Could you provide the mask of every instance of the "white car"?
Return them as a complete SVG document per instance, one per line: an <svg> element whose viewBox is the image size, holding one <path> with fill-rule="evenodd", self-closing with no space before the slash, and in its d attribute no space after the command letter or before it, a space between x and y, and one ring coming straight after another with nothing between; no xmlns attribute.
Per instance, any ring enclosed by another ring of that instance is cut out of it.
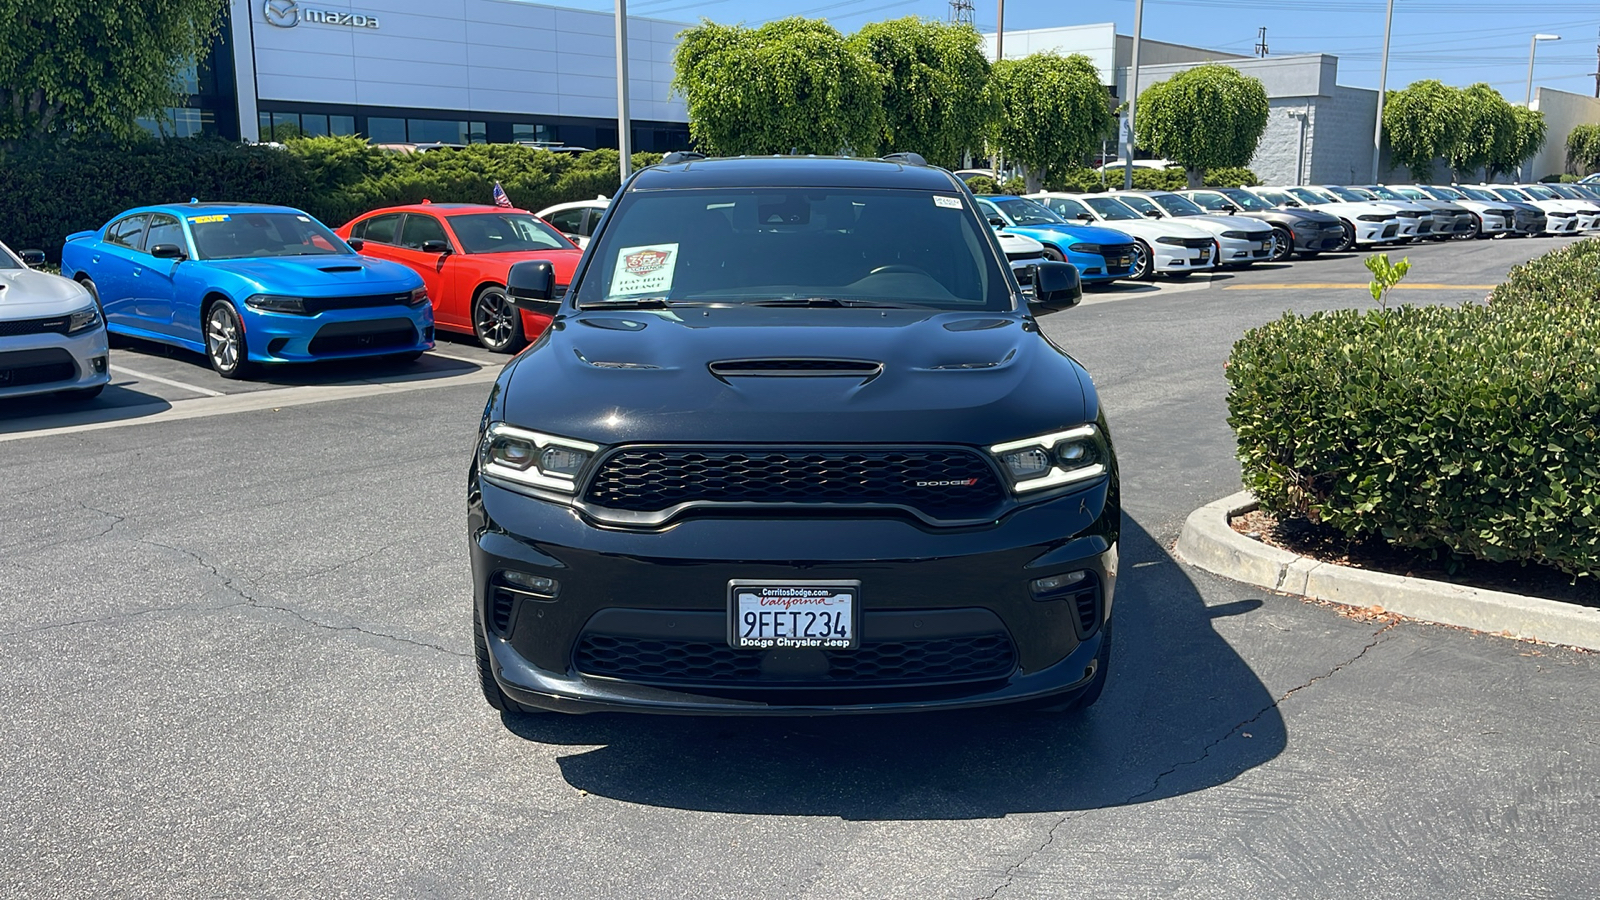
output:
<svg viewBox="0 0 1600 900"><path fill-rule="evenodd" d="M1515 210L1504 204L1475 200L1452 189L1421 185L1394 185L1387 188L1408 199L1418 202L1433 200L1446 202L1467 210L1474 218L1466 234L1473 237L1494 237L1515 232Z"/></svg>
<svg viewBox="0 0 1600 900"><path fill-rule="evenodd" d="M1032 282L1032 266L1047 261L1044 244L1029 237L995 228L995 234L1019 284L1028 288Z"/></svg>
<svg viewBox="0 0 1600 900"><path fill-rule="evenodd" d="M1479 184L1479 188L1503 199L1528 204L1544 212L1546 216L1546 223L1543 233L1554 235L1570 235L1580 232L1580 218L1578 212L1566 201L1556 201L1539 199L1524 191L1505 185Z"/></svg>
<svg viewBox="0 0 1600 900"><path fill-rule="evenodd" d="M1147 218L1174 219L1210 233L1218 243L1217 266L1239 267L1272 260L1276 254L1277 234L1270 224L1258 219L1239 216L1212 214L1190 200L1175 193L1163 191L1131 192L1116 192L1116 197Z"/></svg>
<svg viewBox="0 0 1600 900"><path fill-rule="evenodd" d="M1380 202L1397 210L1399 215L1403 221L1408 220L1415 224L1415 230L1408 234L1403 227L1401 242L1409 242L1413 239L1430 238L1433 230L1433 211L1423 206L1407 201L1397 201L1382 199L1369 192L1341 185L1322 185L1320 189L1345 202Z"/></svg>
<svg viewBox="0 0 1600 900"><path fill-rule="evenodd" d="M85 288L70 279L32 269L27 263L42 264L44 255L38 251L24 251L21 257L0 243L0 399L55 392L71 400L88 400L98 395L110 380L107 332L97 302Z"/></svg>
<svg viewBox="0 0 1600 900"><path fill-rule="evenodd" d="M1387 186L1374 184L1358 186L1351 189L1371 199L1398 205L1405 203L1420 207L1431 215L1431 225L1425 233L1419 229L1419 237L1435 240L1448 240L1460 236L1470 236L1476 233L1475 217L1470 210L1452 202L1440 201L1425 197L1411 197Z"/></svg>
<svg viewBox="0 0 1600 900"><path fill-rule="evenodd" d="M557 204L539 211L535 214L565 235L581 248L586 248L591 234L610 203L610 199L603 195L598 195L595 199Z"/></svg>
<svg viewBox="0 0 1600 900"><path fill-rule="evenodd" d="M1147 280L1158 274L1181 278L1196 272L1214 268L1214 243L1211 234L1203 229L1171 220L1159 220L1146 218L1110 194L1079 195L1054 192L1042 192L1028 196L1067 220L1111 228L1129 235L1136 241L1136 257L1129 277L1136 280Z"/></svg>
<svg viewBox="0 0 1600 900"><path fill-rule="evenodd" d="M1323 210L1339 217L1344 223L1352 236L1351 247L1387 243L1414 237L1416 232L1416 217L1402 217L1397 207L1383 203L1367 201L1347 202L1336 195L1307 186L1293 186L1251 190L1258 195L1265 197L1268 191L1279 192L1293 199L1299 205Z"/></svg>
<svg viewBox="0 0 1600 900"><path fill-rule="evenodd" d="M1543 201L1562 204L1562 208L1573 211L1577 216L1577 231L1588 231L1600 226L1600 210L1594 200L1570 198L1556 191L1551 185L1537 184L1516 185L1517 190L1533 198L1536 202Z"/></svg>

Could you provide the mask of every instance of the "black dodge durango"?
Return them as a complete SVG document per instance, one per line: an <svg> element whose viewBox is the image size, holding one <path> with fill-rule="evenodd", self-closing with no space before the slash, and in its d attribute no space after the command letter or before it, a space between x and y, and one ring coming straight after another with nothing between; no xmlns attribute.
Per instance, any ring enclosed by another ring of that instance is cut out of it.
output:
<svg viewBox="0 0 1600 900"><path fill-rule="evenodd" d="M1081 710L1100 696L1108 673L1120 520L1117 465L1096 390L1084 368L1044 336L1031 310L1069 308L1082 298L1076 272L1068 263L1039 263L1025 294L964 184L910 153L875 159L788 157L717 159L677 153L631 177L601 220L566 293L557 299L548 262L518 263L507 280L514 304L555 316L550 329L499 376L485 409L468 488L475 644L481 685L490 706L507 711L802 715L930 710L1002 705L1044 710Z"/></svg>

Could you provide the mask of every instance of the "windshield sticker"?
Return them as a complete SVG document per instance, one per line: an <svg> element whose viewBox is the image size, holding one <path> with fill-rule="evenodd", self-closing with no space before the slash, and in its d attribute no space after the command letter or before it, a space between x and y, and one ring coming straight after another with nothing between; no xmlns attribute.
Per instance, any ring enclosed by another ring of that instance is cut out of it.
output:
<svg viewBox="0 0 1600 900"><path fill-rule="evenodd" d="M678 242L662 244L628 247L619 250L609 294L613 297L640 294L661 294L671 289L679 248Z"/></svg>
<svg viewBox="0 0 1600 900"><path fill-rule="evenodd" d="M936 195L932 198L936 206L943 208L960 209L962 205L959 197Z"/></svg>
<svg viewBox="0 0 1600 900"><path fill-rule="evenodd" d="M229 221L230 216L226 214L210 215L189 217L189 222L193 224L203 224Z"/></svg>

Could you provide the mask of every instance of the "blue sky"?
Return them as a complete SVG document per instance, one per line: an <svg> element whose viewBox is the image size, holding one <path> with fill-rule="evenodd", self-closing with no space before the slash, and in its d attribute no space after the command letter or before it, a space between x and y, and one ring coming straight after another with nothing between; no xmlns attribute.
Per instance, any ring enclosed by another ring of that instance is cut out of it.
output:
<svg viewBox="0 0 1600 900"><path fill-rule="evenodd" d="M1460 86L1486 80L1515 103L1524 98L1529 39L1538 32L1561 35L1562 41L1539 43L1534 84L1593 95L1597 45L1600 41L1600 2L1583 0L1396 0L1388 84L1392 89L1429 77ZM1339 83L1360 87L1377 87L1386 0L1145 0L1144 36L1246 55L1253 53L1259 27L1267 26L1267 43L1273 55L1322 51L1339 57ZM629 0L630 14L693 22L702 16L721 22L754 24L790 15L826 18L847 34L868 22L910 15L946 19L950 8L944 0ZM1132 33L1134 0L1095 0L1089 4L1053 0L1011 0L1006 5L1007 30L1116 21L1120 33ZM985 31L993 30L996 18L995 0L974 0L974 22ZM543 0L589 9L612 9L607 0Z"/></svg>

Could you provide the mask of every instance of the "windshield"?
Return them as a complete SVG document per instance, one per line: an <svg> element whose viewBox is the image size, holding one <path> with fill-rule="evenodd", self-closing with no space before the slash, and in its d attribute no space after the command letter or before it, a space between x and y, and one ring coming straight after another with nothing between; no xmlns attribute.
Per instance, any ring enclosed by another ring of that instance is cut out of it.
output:
<svg viewBox="0 0 1600 900"><path fill-rule="evenodd" d="M354 255L352 251L327 228L303 213L281 212L247 212L226 214L187 215L193 235L198 259L213 260L268 257L342 255Z"/></svg>
<svg viewBox="0 0 1600 900"><path fill-rule="evenodd" d="M1016 198L1012 199L991 201L1004 212L1013 224L1021 226L1053 224L1062 224L1064 220L1048 208L1028 199Z"/></svg>
<svg viewBox="0 0 1600 900"><path fill-rule="evenodd" d="M725 304L866 305L1001 310L1013 309L1010 285L987 227L956 193L855 188L719 188L639 191L624 194L590 249L576 298L581 307L601 307L616 301Z"/></svg>
<svg viewBox="0 0 1600 900"><path fill-rule="evenodd" d="M1104 219L1110 221L1138 220L1142 217L1130 207L1117 198L1102 196L1084 197L1084 202Z"/></svg>
<svg viewBox="0 0 1600 900"><path fill-rule="evenodd" d="M1435 199L1427 194L1421 189L1408 187L1400 187L1393 189L1385 189L1387 193L1383 195L1392 194L1398 195L1390 199L1424 200Z"/></svg>
<svg viewBox="0 0 1600 900"><path fill-rule="evenodd" d="M1584 195L1564 185L1553 184L1545 187L1544 189L1554 193L1557 197L1576 200L1587 199Z"/></svg>
<svg viewBox="0 0 1600 900"><path fill-rule="evenodd" d="M574 249L574 245L545 222L531 215L522 213L475 213L448 217L448 221L460 242L465 253L471 254L558 249Z"/></svg>
<svg viewBox="0 0 1600 900"><path fill-rule="evenodd" d="M1369 186L1361 190L1374 196L1379 199L1396 200L1419 199L1417 194L1414 190L1411 196L1403 195L1396 190L1381 186Z"/></svg>
<svg viewBox="0 0 1600 900"><path fill-rule="evenodd" d="M6 270L24 268L20 262L4 244L0 244L0 270Z"/></svg>
<svg viewBox="0 0 1600 900"><path fill-rule="evenodd" d="M1296 187L1288 189L1289 193L1304 203L1312 205L1317 205L1329 202L1332 198L1324 196L1318 192L1306 187Z"/></svg>
<svg viewBox="0 0 1600 900"><path fill-rule="evenodd" d="M1487 202L1492 202L1503 201L1507 198L1500 197L1485 190L1474 188L1462 188L1457 189L1467 197L1471 199Z"/></svg>
<svg viewBox="0 0 1600 900"><path fill-rule="evenodd" d="M1492 192L1504 199L1524 202L1528 202L1531 198L1515 189L1509 188L1498 188Z"/></svg>
<svg viewBox="0 0 1600 900"><path fill-rule="evenodd" d="M1153 200L1168 213L1174 216L1189 216L1206 215L1205 210L1188 199L1176 194L1164 193L1151 196Z"/></svg>
<svg viewBox="0 0 1600 900"><path fill-rule="evenodd" d="M1120 195L1117 199L1121 200L1126 205L1142 215L1152 212L1161 212L1156 204L1146 197L1135 195Z"/></svg>
<svg viewBox="0 0 1600 900"><path fill-rule="evenodd" d="M1466 199L1466 195L1456 189L1444 186L1420 186L1416 189L1433 199L1446 200L1455 200Z"/></svg>
<svg viewBox="0 0 1600 900"><path fill-rule="evenodd" d="M1524 188L1518 189L1523 193L1532 197L1545 200L1562 199L1560 196L1550 189L1540 186L1530 186Z"/></svg>
<svg viewBox="0 0 1600 900"><path fill-rule="evenodd" d="M1272 203L1266 201L1246 191L1239 189L1226 189L1219 192L1235 206L1246 211L1270 211L1274 208Z"/></svg>
<svg viewBox="0 0 1600 900"><path fill-rule="evenodd" d="M1077 199L1058 197L1045 197L1040 202L1065 220L1077 220L1084 217L1092 221L1094 217L1087 206Z"/></svg>
<svg viewBox="0 0 1600 900"><path fill-rule="evenodd" d="M1276 207L1297 206L1302 205L1302 198L1296 198L1285 192L1263 188L1257 188L1253 190L1253 195L1261 198L1270 204Z"/></svg>
<svg viewBox="0 0 1600 900"><path fill-rule="evenodd" d="M1342 200L1353 202L1361 202L1369 199L1350 189L1342 187L1327 186L1324 190Z"/></svg>

